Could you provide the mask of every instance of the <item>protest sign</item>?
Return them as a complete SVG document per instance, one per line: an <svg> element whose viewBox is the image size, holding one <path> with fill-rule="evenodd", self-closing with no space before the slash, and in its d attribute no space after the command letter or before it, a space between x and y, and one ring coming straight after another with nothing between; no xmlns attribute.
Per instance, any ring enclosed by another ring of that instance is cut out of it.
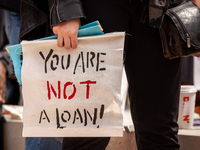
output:
<svg viewBox="0 0 200 150"><path fill-rule="evenodd" d="M23 57L22 74L22 88L24 101L23 122L23 136L28 137L94 137L117 136L122 136L123 126L123 120L121 106L122 102L120 93L121 89L122 70L123 62L124 34L123 32L117 32L98 36L84 37L79 38L77 49L66 50L66 49L57 47L57 42L55 39L42 41L23 41L22 44Z"/></svg>

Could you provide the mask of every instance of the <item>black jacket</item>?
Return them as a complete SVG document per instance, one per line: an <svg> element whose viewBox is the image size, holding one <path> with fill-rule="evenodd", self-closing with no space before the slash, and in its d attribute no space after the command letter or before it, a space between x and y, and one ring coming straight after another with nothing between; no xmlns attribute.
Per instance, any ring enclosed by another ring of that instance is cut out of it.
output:
<svg viewBox="0 0 200 150"><path fill-rule="evenodd" d="M21 20L20 40L26 39L27 40L31 40L51 35L53 33L50 29L52 26L62 22L64 22L71 19L80 18L85 18L85 16L82 9L82 5L80 1L81 0L21 0L21 13L20 11L21 19Z"/></svg>
<svg viewBox="0 0 200 150"><path fill-rule="evenodd" d="M78 18L84 18L85 16L83 11L82 6L81 0L21 0L21 25L20 38L21 40L25 39L27 40L40 38L49 35L51 35L49 28L57 24L71 19ZM169 0L141 0L140 13L140 22L146 23L150 23L148 24L153 27L160 28L162 24L162 21L167 10L169 5ZM49 7L45 4L49 3Z"/></svg>
<svg viewBox="0 0 200 150"><path fill-rule="evenodd" d="M20 0L0 0L0 8L6 9L11 11L18 12L19 14L20 10Z"/></svg>

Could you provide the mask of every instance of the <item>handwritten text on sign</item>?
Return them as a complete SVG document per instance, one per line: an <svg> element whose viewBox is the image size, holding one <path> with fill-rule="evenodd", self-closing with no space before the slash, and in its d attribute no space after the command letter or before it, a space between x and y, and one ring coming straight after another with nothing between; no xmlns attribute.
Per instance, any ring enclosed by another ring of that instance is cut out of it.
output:
<svg viewBox="0 0 200 150"><path fill-rule="evenodd" d="M75 50L66 50L63 48L57 48L56 40L46 41L40 41L26 42L22 43L23 53L22 80L24 101L24 124L23 135L26 136L111 136L111 133L116 136L122 133L122 120L120 95L123 58L123 48L124 36L113 37L111 35L111 39L107 38L101 38L97 39L89 37L79 41L79 47ZM46 132L51 129L52 133L48 133ZM91 131L93 135L87 134ZM62 129L62 133L57 129ZM78 129L80 133L77 132Z"/></svg>
<svg viewBox="0 0 200 150"><path fill-rule="evenodd" d="M44 55L42 52L39 52L39 53L44 61L44 72L47 73L47 65L49 65L49 67L52 71L56 71L58 66L60 66L63 70L67 70L70 66L70 60L71 56L72 55L68 54L66 62L66 64L64 64L65 57L63 54L60 58L58 54L53 54L53 51L55 51L51 49L46 57ZM105 60L100 60L100 55L106 55L106 53L99 53L95 54L95 52L87 52L87 57L86 59L87 61L85 66L83 52L81 52L78 56L76 62L73 66L74 66L73 74L77 73L76 72L76 69L78 65L79 61L81 61L82 65L82 70L84 74L85 72L85 68L89 68L89 66L94 67L94 63L93 60L96 56L96 71L104 71L107 69L105 68L99 68L99 63L103 63L104 61ZM51 98L51 89L53 93L59 100L61 97L61 81L58 81L58 95L52 85L50 85L49 81L47 81L47 85L48 95L49 101ZM76 87L74 83L69 81L64 84L63 91L63 98L67 100L66 89L69 86L73 86L73 92L68 98L69 100L73 98L75 98L74 97L76 93ZM94 81L88 80L86 81L80 82L80 84L86 84L86 98L89 99L89 94L90 84L96 84L97 81ZM47 63L50 62L49 64ZM88 64L90 63L91 65Z"/></svg>
<svg viewBox="0 0 200 150"><path fill-rule="evenodd" d="M97 114L97 108L94 108L94 112L93 116L88 110L84 109L84 114L81 113L79 109L76 109L72 114L68 111L66 110L62 112L61 116L59 116L59 111L57 107L56 110L56 118L57 128L63 128L67 126L61 126L60 123L60 117L62 121L62 122L66 123L68 121L73 120L72 124L75 124L76 120L79 119L80 123L84 123L84 126L87 126L87 120L88 118L92 121L94 126L96 124ZM64 62L66 56L64 55L63 54L60 58L56 53L53 54L54 50L52 49L51 49L46 57L44 55L41 51L39 53L42 58L44 61L44 72L47 73L47 64L51 70L52 71L56 71L58 66L60 66L63 70L67 70L70 66L70 60L71 56L69 53L67 56L67 60L65 65ZM77 91L76 85L71 82L66 82L63 87L62 89L61 86L61 81L58 81L58 88L56 93L56 90L51 83L51 86L48 80L47 83L47 91L48 99L51 100L51 91L57 99L61 99L61 93L63 93L63 99L67 99L70 100L74 98ZM74 69L73 74L77 73L76 72L76 69L79 63L79 61L81 61L83 73L85 73L85 68L88 68L90 67L88 66L94 67L94 63L93 60L96 56L96 71L104 71L107 69L105 68L99 68L99 63L103 63L104 61L105 60L100 60L100 55L106 55L106 53L99 53L95 54L95 52L87 52L86 65L86 67L85 67L83 51L78 56L76 62L73 66L74 66ZM80 84L85 84L86 86L86 99L89 99L90 84L95 84L98 82L96 81L87 80L87 81L80 82ZM50 120L45 110L42 110L40 117L39 122L40 124L42 120L46 119L50 124ZM68 96L67 97L66 92L68 86L72 86L73 88L72 94ZM104 105L101 105L100 112L100 119L102 119L104 111Z"/></svg>

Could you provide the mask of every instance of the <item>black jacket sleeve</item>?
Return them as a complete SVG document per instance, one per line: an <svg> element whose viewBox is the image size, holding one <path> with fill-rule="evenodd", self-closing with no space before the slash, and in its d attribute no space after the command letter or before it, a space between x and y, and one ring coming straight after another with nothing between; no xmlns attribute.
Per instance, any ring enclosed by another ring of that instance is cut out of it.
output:
<svg viewBox="0 0 200 150"><path fill-rule="evenodd" d="M50 24L51 28L52 26L66 21L71 19L80 18L85 18L85 16L82 8L82 4L80 0L49 0L50 19Z"/></svg>

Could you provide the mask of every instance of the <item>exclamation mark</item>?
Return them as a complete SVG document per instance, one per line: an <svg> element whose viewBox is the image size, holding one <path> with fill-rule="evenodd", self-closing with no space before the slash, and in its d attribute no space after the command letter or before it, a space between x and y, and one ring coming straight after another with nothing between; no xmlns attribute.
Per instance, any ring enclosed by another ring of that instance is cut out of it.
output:
<svg viewBox="0 0 200 150"><path fill-rule="evenodd" d="M101 105L100 115L100 119L102 119L104 114L104 105Z"/></svg>
<svg viewBox="0 0 200 150"><path fill-rule="evenodd" d="M102 119L104 114L104 105L101 105L100 114L100 119ZM96 127L99 128L99 125Z"/></svg>

